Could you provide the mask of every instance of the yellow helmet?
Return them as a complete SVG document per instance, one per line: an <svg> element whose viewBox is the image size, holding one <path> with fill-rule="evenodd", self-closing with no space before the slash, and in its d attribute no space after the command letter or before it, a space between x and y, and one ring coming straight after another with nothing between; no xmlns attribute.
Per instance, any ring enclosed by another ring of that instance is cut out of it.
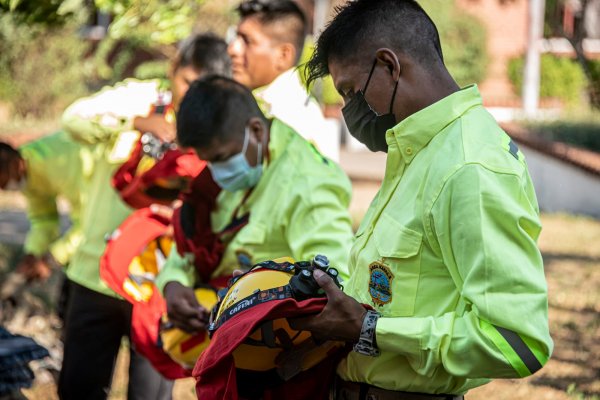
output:
<svg viewBox="0 0 600 400"><path fill-rule="evenodd" d="M160 335L163 350L175 361L187 369L192 369L201 353L208 347L210 341L207 331L202 331L195 334L191 334L175 327L172 323L169 322L167 316L164 314L161 320ZM195 294L199 304L206 309L211 310L217 303L217 291L213 288L208 286L195 289Z"/></svg>
<svg viewBox="0 0 600 400"><path fill-rule="evenodd" d="M211 335L241 312L250 312L253 306L270 301L293 298L299 301L309 298L325 296L312 277L312 269L319 268L329 274L340 287L337 270L329 267L326 257L318 256L311 262L296 262L291 258L287 257L259 263L244 275L234 278L228 289L221 291L218 305L213 309L209 331ZM286 378L292 376L317 364L330 354L332 350L343 345L343 343L330 341L323 343L316 343L309 331L297 331L291 328L286 318L278 319L263 321L260 327L253 332L234 350L233 355L236 368L247 371L262 372L276 369L280 376Z"/></svg>

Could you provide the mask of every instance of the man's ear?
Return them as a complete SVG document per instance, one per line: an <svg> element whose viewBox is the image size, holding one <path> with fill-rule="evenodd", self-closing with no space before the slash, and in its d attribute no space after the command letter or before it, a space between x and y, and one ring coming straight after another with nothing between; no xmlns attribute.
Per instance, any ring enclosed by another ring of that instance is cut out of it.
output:
<svg viewBox="0 0 600 400"><path fill-rule="evenodd" d="M263 120L257 117L253 117L249 119L247 126L249 130L250 135L254 136L257 142L262 144L267 134L267 128Z"/></svg>
<svg viewBox="0 0 600 400"><path fill-rule="evenodd" d="M279 71L283 72L295 66L297 53L295 46L290 43L282 43L277 46L277 55L276 66Z"/></svg>
<svg viewBox="0 0 600 400"><path fill-rule="evenodd" d="M392 77L393 81L398 81L402 72L402 67L398 57L395 52L388 48L381 48L376 51L376 58L379 63L385 65Z"/></svg>

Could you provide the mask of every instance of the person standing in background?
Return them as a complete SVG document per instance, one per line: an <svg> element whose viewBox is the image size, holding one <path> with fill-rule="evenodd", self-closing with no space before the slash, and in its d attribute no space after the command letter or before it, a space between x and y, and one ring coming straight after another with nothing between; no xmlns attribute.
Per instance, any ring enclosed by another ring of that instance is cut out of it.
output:
<svg viewBox="0 0 600 400"><path fill-rule="evenodd" d="M108 395L114 366L122 338L130 333L132 304L118 297L99 277L99 262L105 248L105 235L114 231L132 211L121 200L111 185L111 179L115 171L128 157L138 137L132 130L144 133L148 132L168 143L175 138L175 124L161 115L149 114L154 103L172 101L175 109L192 81L204 75L221 73L229 68L229 59L224 41L212 35L194 35L183 42L172 64L169 75L171 86L168 92L159 80L141 81L131 79L103 90L95 95L77 101L66 110L62 119L64 129L76 140L82 143L84 184L82 188L87 201L81 211L82 242L75 254L67 274L72 284L72 291L66 317L65 352L58 388L60 399L105 399ZM172 382L164 379L156 372L148 361L132 350L129 372L128 399L167 399L171 397Z"/></svg>
<svg viewBox="0 0 600 400"><path fill-rule="evenodd" d="M24 256L16 269L32 280L45 280L51 273L50 265L55 264L66 266L81 240L80 224L79 219L81 199L79 187L81 183L81 146L70 139L65 132L56 132L23 145L16 149L6 143L0 142L0 189L5 190L17 190L22 192L27 201L27 215L31 225L24 244ZM58 197L63 197L69 202L71 225L70 229L61 236L60 231L60 217L57 203Z"/></svg>
<svg viewBox="0 0 600 400"><path fill-rule="evenodd" d="M322 154L336 162L339 160L339 146L337 134L329 129L319 105L309 94L302 84L297 66L303 50L307 27L306 17L293 0L245 0L236 8L241 19L238 25L235 38L229 43L228 50L232 60L232 71L234 79L252 90L255 97L264 114L269 118L276 118L287 124L316 147ZM335 134L335 138L325 136Z"/></svg>
<svg viewBox="0 0 600 400"><path fill-rule="evenodd" d="M23 248L24 253L15 270L29 281L44 281L50 277L53 267L67 267L82 238L80 226L80 210L82 201L80 189L82 178L81 146L69 138L65 132L59 131L25 144L16 149L6 143L0 142L0 190L19 190L24 196L27 203L27 215L30 225ZM61 235L58 202L59 197L66 199L69 205L70 228ZM64 280L61 286L57 307L57 315L63 320L69 287L68 281Z"/></svg>

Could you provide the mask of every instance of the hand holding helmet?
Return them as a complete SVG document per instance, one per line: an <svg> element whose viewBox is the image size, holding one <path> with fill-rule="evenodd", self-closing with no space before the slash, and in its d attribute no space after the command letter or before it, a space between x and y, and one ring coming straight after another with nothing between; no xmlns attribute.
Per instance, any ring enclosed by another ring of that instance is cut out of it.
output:
<svg viewBox="0 0 600 400"><path fill-rule="evenodd" d="M170 322L178 328L191 333L195 333L206 329L209 315L209 311L202 307L199 303L192 288L187 287L177 282L169 282L164 289L164 293L167 305L167 314Z"/></svg>
<svg viewBox="0 0 600 400"><path fill-rule="evenodd" d="M351 297L343 293L332 277L320 269L314 269L313 274L314 280L324 292L327 297L328 301L322 312L316 315L312 316L289 319L289 323L292 328L297 330L310 331L316 339L323 340L337 340L354 343L358 341L360 334L364 317L367 311L364 306Z"/></svg>

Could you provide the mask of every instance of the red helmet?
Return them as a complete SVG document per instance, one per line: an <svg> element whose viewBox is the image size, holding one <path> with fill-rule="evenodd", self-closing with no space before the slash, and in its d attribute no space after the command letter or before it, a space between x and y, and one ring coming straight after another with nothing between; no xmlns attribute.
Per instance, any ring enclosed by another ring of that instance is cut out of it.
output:
<svg viewBox="0 0 600 400"><path fill-rule="evenodd" d="M109 236L105 252L100 261L100 275L110 288L133 304L131 338L138 352L145 356L161 374L170 379L175 379L189 376L196 360L209 343L208 331L191 335L172 326L166 316L166 302L153 282L155 278L172 248L173 239L167 235L169 224L168 220L154 214L146 207L136 211L125 220L118 229ZM212 309L217 302L216 290L224 286L227 280L223 277L214 280L204 287L196 289L196 296L200 304L207 309Z"/></svg>
<svg viewBox="0 0 600 400"><path fill-rule="evenodd" d="M174 147L166 146L150 134L144 134L140 138L130 157L115 173L112 179L112 185L119 193L124 202L134 208L143 208L155 203L168 205L178 197L181 191L187 189L191 180L201 172L206 163L198 158L193 151L183 151Z"/></svg>
<svg viewBox="0 0 600 400"><path fill-rule="evenodd" d="M113 174L112 185L119 193L124 202L134 208L148 207L153 203L168 205L178 197L181 191L187 189L191 180L201 172L206 163L198 158L192 150L186 151L178 149L174 143L165 143L151 133L140 133L135 131L131 132L138 137L137 142L128 160ZM174 123L175 115L172 105L160 103L152 107L150 114L160 114L169 122Z"/></svg>

